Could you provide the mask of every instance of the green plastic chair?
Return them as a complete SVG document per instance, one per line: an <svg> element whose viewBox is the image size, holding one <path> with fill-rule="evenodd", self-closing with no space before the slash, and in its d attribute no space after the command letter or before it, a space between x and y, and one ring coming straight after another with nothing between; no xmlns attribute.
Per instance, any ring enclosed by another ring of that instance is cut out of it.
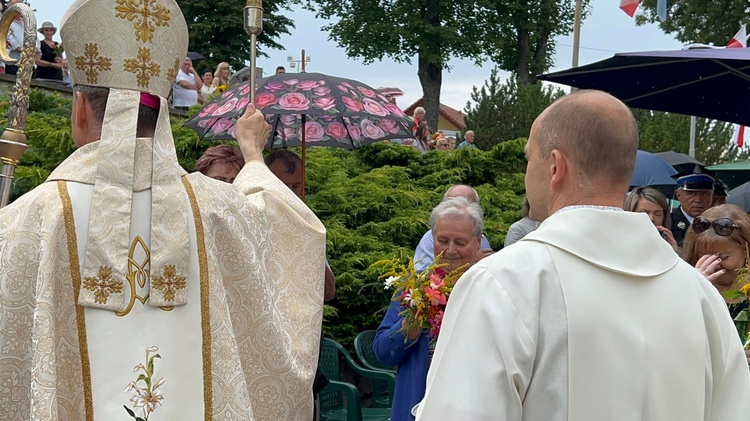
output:
<svg viewBox="0 0 750 421"><path fill-rule="evenodd" d="M396 372L393 367L385 365L378 360L373 349L373 342L376 335L376 330L365 330L357 335L354 342L355 351L361 363L367 368L373 370L379 370L394 373Z"/></svg>
<svg viewBox="0 0 750 421"><path fill-rule="evenodd" d="M320 393L321 421L389 421L391 408L362 408L359 390L354 385L342 381L341 376L342 362L346 363L355 373L368 378L385 380L389 385L389 398L391 403L395 386L395 375L386 372L366 369L361 367L353 360L348 352L338 343L330 339L324 339L319 361L319 366L330 382Z"/></svg>
<svg viewBox="0 0 750 421"><path fill-rule="evenodd" d="M391 373L395 375L396 371L391 367L381 363L377 358L373 350L373 343L376 332L375 330L367 330L358 334L354 341L355 351L362 365L368 369L387 372ZM373 392L372 407L392 407L392 402L390 396L388 382L381 379L372 379L372 386Z"/></svg>

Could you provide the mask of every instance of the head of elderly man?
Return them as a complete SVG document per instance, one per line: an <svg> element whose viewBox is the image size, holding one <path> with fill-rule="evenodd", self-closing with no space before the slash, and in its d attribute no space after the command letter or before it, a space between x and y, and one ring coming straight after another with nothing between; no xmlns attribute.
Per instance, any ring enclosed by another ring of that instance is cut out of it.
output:
<svg viewBox="0 0 750 421"><path fill-rule="evenodd" d="M445 270L452 271L466 265L470 265L474 263L479 250L484 226L483 212L481 207L478 203L468 200L464 197L451 197L444 200L433 209L429 220L434 238L434 255L438 256L443 253L439 263L446 264Z"/></svg>
<svg viewBox="0 0 750 421"><path fill-rule="evenodd" d="M525 179L526 192L533 220L542 221L560 209L571 205L622 207L622 199L628 190L635 166L638 143L638 132L636 122L629 108L616 98L604 92L587 90L572 93L559 99L542 112L532 125L525 151L528 164Z"/></svg>

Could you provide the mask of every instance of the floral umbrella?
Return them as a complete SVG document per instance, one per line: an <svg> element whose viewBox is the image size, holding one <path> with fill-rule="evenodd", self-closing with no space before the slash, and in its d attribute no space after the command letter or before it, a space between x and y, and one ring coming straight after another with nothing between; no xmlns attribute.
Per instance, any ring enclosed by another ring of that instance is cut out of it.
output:
<svg viewBox="0 0 750 421"><path fill-rule="evenodd" d="M397 106L376 90L360 82L316 73L283 73L259 80L256 92L256 105L265 116L270 126L267 148L284 148L294 146L333 146L351 149L381 140L412 138L411 123ZM183 125L197 131L201 138L222 139L235 139L235 125L238 117L242 115L249 102L249 82L244 82L215 97L196 115Z"/></svg>

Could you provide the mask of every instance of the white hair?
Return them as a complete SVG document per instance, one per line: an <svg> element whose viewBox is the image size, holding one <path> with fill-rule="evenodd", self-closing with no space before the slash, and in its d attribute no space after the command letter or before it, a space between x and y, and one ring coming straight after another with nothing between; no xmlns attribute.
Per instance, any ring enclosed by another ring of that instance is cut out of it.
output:
<svg viewBox="0 0 750 421"><path fill-rule="evenodd" d="M483 210L479 204L471 201L464 197L451 197L440 202L432 211L429 220L430 228L434 231L439 220L446 217L467 217L471 219L473 223L473 234L475 238L481 237L484 227Z"/></svg>
<svg viewBox="0 0 750 421"><path fill-rule="evenodd" d="M416 114L421 112L422 113L426 113L426 112L424 108L420 106L421 107L416 107L414 110L413 115L417 115Z"/></svg>

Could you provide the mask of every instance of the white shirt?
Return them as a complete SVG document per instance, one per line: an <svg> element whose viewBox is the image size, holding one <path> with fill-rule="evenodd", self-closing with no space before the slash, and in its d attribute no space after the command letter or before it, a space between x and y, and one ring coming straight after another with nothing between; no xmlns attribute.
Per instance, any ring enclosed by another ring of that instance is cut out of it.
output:
<svg viewBox="0 0 750 421"><path fill-rule="evenodd" d="M173 106L178 107L189 107L198 103L198 90L184 88L178 83L181 81L185 81L191 84L196 84L195 77L191 74L187 74L181 69L180 69L175 81L173 91Z"/></svg>

